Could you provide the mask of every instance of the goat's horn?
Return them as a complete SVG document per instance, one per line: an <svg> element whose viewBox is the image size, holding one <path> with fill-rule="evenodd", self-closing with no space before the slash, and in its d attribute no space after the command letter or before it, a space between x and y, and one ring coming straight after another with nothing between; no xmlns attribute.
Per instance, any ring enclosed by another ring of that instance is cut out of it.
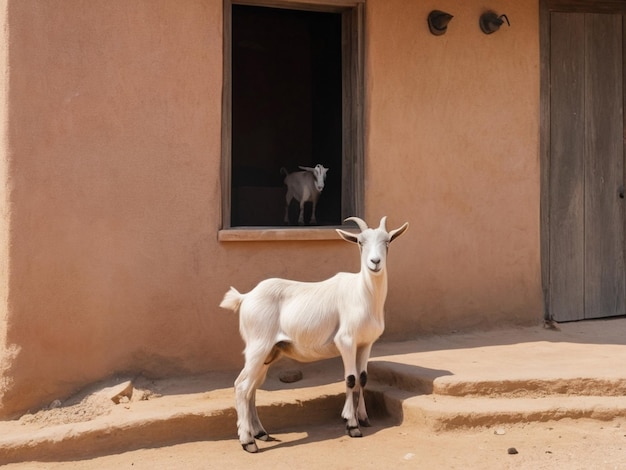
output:
<svg viewBox="0 0 626 470"><path fill-rule="evenodd" d="M386 222L387 216L383 216L381 219L379 228L387 232L386 226Z"/></svg>
<svg viewBox="0 0 626 470"><path fill-rule="evenodd" d="M359 218L354 216L344 219L346 220L343 221L352 221L356 223L362 231L364 231L368 229L366 222Z"/></svg>

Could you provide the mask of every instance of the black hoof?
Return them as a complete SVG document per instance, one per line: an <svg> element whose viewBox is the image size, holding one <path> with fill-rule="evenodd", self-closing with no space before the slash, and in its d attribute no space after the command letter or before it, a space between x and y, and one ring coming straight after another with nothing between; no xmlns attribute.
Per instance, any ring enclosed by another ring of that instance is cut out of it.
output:
<svg viewBox="0 0 626 470"><path fill-rule="evenodd" d="M359 422L360 426L365 427L371 427L371 424L368 418L367 418L364 420L359 419Z"/></svg>
<svg viewBox="0 0 626 470"><path fill-rule="evenodd" d="M275 440L268 435L265 431L262 431L253 437L258 440L265 441L265 442Z"/></svg>
<svg viewBox="0 0 626 470"><path fill-rule="evenodd" d="M252 443L242 444L242 448L247 452L252 453L257 453L259 450L255 442L250 442Z"/></svg>

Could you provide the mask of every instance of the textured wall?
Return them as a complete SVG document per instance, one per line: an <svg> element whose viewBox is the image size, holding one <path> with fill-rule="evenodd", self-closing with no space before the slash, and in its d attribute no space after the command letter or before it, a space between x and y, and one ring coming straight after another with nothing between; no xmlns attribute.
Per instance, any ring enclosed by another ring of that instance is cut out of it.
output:
<svg viewBox="0 0 626 470"><path fill-rule="evenodd" d="M7 98L8 88L8 50L7 17L7 1L1 0L0 5L0 394L6 384L5 371L11 366L12 355L7 342L7 330L9 267L9 238L10 226L8 192L8 165L9 157L7 136L8 114L8 102Z"/></svg>
<svg viewBox="0 0 626 470"><path fill-rule="evenodd" d="M366 207L369 213L394 212L395 219L408 218L412 225L410 234L403 242L403 255L392 254L391 293L388 302L387 335L395 336L407 331L444 331L509 322L526 322L541 318L539 219L539 62L538 1L490 2L489 7L506 14L512 24L489 36L482 33L477 24L484 2L381 0L367 2L368 59L367 80L368 107ZM431 36L424 22L430 10L439 8L454 15L444 36Z"/></svg>

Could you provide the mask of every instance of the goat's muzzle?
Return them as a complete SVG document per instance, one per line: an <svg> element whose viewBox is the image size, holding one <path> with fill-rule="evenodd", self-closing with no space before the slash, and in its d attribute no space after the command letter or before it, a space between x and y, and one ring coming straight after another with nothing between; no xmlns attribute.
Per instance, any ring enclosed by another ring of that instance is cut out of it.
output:
<svg viewBox="0 0 626 470"><path fill-rule="evenodd" d="M376 273L380 272L382 269L382 265L381 260L380 258L376 258L374 259L370 259L368 262L368 269L373 272Z"/></svg>

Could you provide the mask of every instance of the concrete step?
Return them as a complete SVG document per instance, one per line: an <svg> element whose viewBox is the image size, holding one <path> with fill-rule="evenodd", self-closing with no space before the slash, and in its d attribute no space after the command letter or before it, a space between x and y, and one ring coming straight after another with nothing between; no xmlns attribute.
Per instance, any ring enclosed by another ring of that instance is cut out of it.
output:
<svg viewBox="0 0 626 470"><path fill-rule="evenodd" d="M50 423L36 424L13 421L0 423L0 464L33 460L46 461L83 458L150 447L156 447L210 439L232 439L236 446L236 417L233 388L218 388L205 393L196 393L165 395L153 399L114 406L109 413L86 421L63 424ZM274 432L291 427L304 427L335 422L339 430L344 426L339 415L344 402L344 384L336 383L298 389L268 391L260 389L257 395L257 408L261 419L268 430ZM212 384L206 383L207 390Z"/></svg>
<svg viewBox="0 0 626 470"><path fill-rule="evenodd" d="M439 375L428 369L413 366L402 362L382 361L373 360L368 367L370 377L377 382L407 391L419 393L460 397L527 398L537 398L555 395L560 396L590 396L621 397L626 396L626 372L611 376L592 376L588 370L573 374L565 373L560 374L553 372L543 377L535 375L515 376L504 374L498 379L489 379L482 375Z"/></svg>
<svg viewBox="0 0 626 470"><path fill-rule="evenodd" d="M379 386L371 392L379 395L378 400L382 400L385 410L402 423L419 424L436 431L473 427L494 427L516 423L543 422L567 418L574 419L585 418L606 421L619 417L626 417L626 401L625 397L587 396L554 396L523 398L509 398L459 397L440 395L417 395L404 390Z"/></svg>

